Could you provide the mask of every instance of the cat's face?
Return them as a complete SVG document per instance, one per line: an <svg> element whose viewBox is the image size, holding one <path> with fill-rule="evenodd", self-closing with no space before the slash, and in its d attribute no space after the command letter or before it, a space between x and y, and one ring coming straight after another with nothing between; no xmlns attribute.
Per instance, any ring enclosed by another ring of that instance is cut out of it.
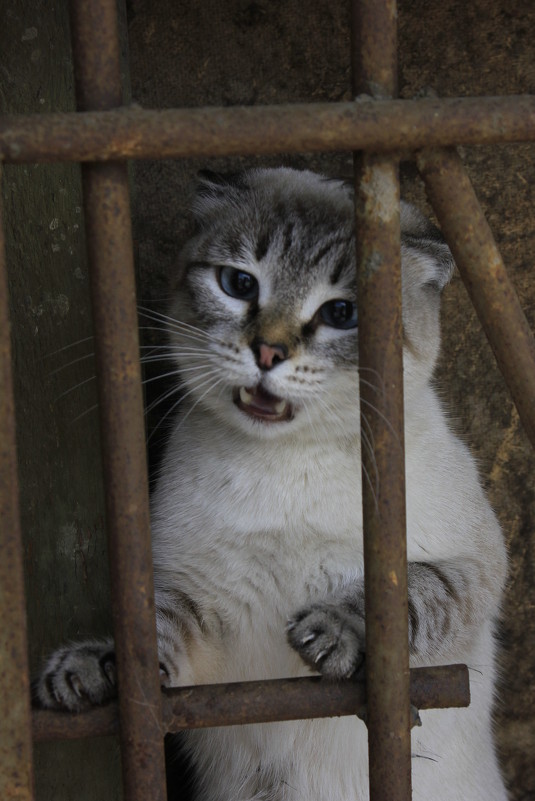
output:
<svg viewBox="0 0 535 801"><path fill-rule="evenodd" d="M214 413L225 423L263 437L281 436L308 428L311 434L329 429L334 433L352 433L358 429L358 377L355 254L352 198L346 186L305 171L281 170L254 170L227 180L214 175L203 179L195 206L198 234L187 244L182 255L186 277L170 313L177 322L169 327L171 341L189 399Z"/></svg>

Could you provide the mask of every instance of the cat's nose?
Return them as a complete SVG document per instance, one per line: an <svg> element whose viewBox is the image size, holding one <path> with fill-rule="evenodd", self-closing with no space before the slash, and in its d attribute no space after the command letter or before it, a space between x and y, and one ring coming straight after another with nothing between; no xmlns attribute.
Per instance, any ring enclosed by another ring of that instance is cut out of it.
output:
<svg viewBox="0 0 535 801"><path fill-rule="evenodd" d="M275 365L287 359L288 357L288 350L286 346L282 344L269 344L263 341L256 340L252 343L251 347L255 356L256 362L261 369L268 370L272 369Z"/></svg>

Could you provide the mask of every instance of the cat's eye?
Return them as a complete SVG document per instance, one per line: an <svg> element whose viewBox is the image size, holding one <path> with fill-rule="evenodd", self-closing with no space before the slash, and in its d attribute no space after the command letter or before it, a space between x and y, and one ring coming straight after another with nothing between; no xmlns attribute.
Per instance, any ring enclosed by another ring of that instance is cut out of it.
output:
<svg viewBox="0 0 535 801"><path fill-rule="evenodd" d="M358 325L357 309L356 304L351 301L338 299L327 302L320 307L319 312L319 317L323 323L329 326L340 329L349 329L354 328Z"/></svg>
<svg viewBox="0 0 535 801"><path fill-rule="evenodd" d="M255 300L258 296L258 280L252 275L239 269L228 266L223 266L218 269L218 280L221 287L225 293L232 297L248 301Z"/></svg>

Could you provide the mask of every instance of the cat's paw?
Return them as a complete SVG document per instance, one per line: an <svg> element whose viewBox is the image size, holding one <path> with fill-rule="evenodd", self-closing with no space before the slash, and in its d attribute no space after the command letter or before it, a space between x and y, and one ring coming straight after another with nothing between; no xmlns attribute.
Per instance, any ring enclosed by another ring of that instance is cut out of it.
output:
<svg viewBox="0 0 535 801"><path fill-rule="evenodd" d="M41 707L73 711L80 711L104 703L117 695L115 656L113 642L96 642L92 641L65 646L55 651L49 658L41 674L33 684L33 690L36 701Z"/></svg>
<svg viewBox="0 0 535 801"><path fill-rule="evenodd" d="M364 638L364 620L360 615L348 613L333 603L318 603L303 609L289 620L287 626L287 637L290 645L312 669L332 678L346 678L353 675L363 663L365 643Z"/></svg>

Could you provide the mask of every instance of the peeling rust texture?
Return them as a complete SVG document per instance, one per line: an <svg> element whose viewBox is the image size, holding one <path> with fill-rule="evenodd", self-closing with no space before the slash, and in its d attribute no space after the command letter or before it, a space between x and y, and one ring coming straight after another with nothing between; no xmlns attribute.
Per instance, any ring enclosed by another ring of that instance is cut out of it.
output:
<svg viewBox="0 0 535 801"><path fill-rule="evenodd" d="M107 164L88 164L83 167L84 208L88 249L98 377L114 628L119 686L120 731L124 794L127 801L165 801L165 778L161 705L154 610L154 602L146 462L132 237L126 165L111 162ZM115 0L76 0L70 6L77 95L81 109L94 108L101 110L121 104L119 53Z"/></svg>
<svg viewBox="0 0 535 801"><path fill-rule="evenodd" d="M403 100L361 100L357 103L298 104L279 106L156 110L132 108L25 116L6 116L0 119L0 153L4 161L14 163L73 161L96 161L269 154L302 152L368 150L375 152L411 151L425 147L531 141L535 140L535 96L521 96ZM367 82L366 89L371 94L379 92L377 86Z"/></svg>
<svg viewBox="0 0 535 801"><path fill-rule="evenodd" d="M366 95L376 98L391 98L397 94L397 8L395 0L381 0L377 2L370 0L354 0L352 7L352 72L353 90L355 97Z"/></svg>
<svg viewBox="0 0 535 801"><path fill-rule="evenodd" d="M187 729L266 722L351 715L362 713L366 704L366 689L363 683L350 681L330 682L317 677L187 687L165 690L163 694L163 724L166 732L175 732ZM420 710L451 707L467 707L470 699L468 669L464 664L428 668L419 668L410 670L410 696L412 705ZM78 715L37 709L33 714L33 736L36 741L77 738L115 734L118 727L117 704L111 704Z"/></svg>
<svg viewBox="0 0 535 801"><path fill-rule="evenodd" d="M366 433L361 440L365 584L367 713L369 760L370 801L411 801L411 764L406 533L400 249L399 188L398 165L394 158L382 155L363 154L355 157L355 182L359 333L360 399L361 419L366 419ZM353 88L356 96L390 97L397 91L396 49L397 45L396 6L392 0L362 0L353 3Z"/></svg>
<svg viewBox="0 0 535 801"><path fill-rule="evenodd" d="M2 210L0 202L0 555L0 607L2 618L0 633L0 799L33 800L33 784L30 703L22 549L16 455L15 418L11 361L11 349L8 301L8 287Z"/></svg>
<svg viewBox="0 0 535 801"><path fill-rule="evenodd" d="M533 446L535 447L535 340L509 278L493 236L460 158L454 149L437 151L423 151L418 157L418 166L425 182L427 193L455 259L458 268L518 411L521 420Z"/></svg>

